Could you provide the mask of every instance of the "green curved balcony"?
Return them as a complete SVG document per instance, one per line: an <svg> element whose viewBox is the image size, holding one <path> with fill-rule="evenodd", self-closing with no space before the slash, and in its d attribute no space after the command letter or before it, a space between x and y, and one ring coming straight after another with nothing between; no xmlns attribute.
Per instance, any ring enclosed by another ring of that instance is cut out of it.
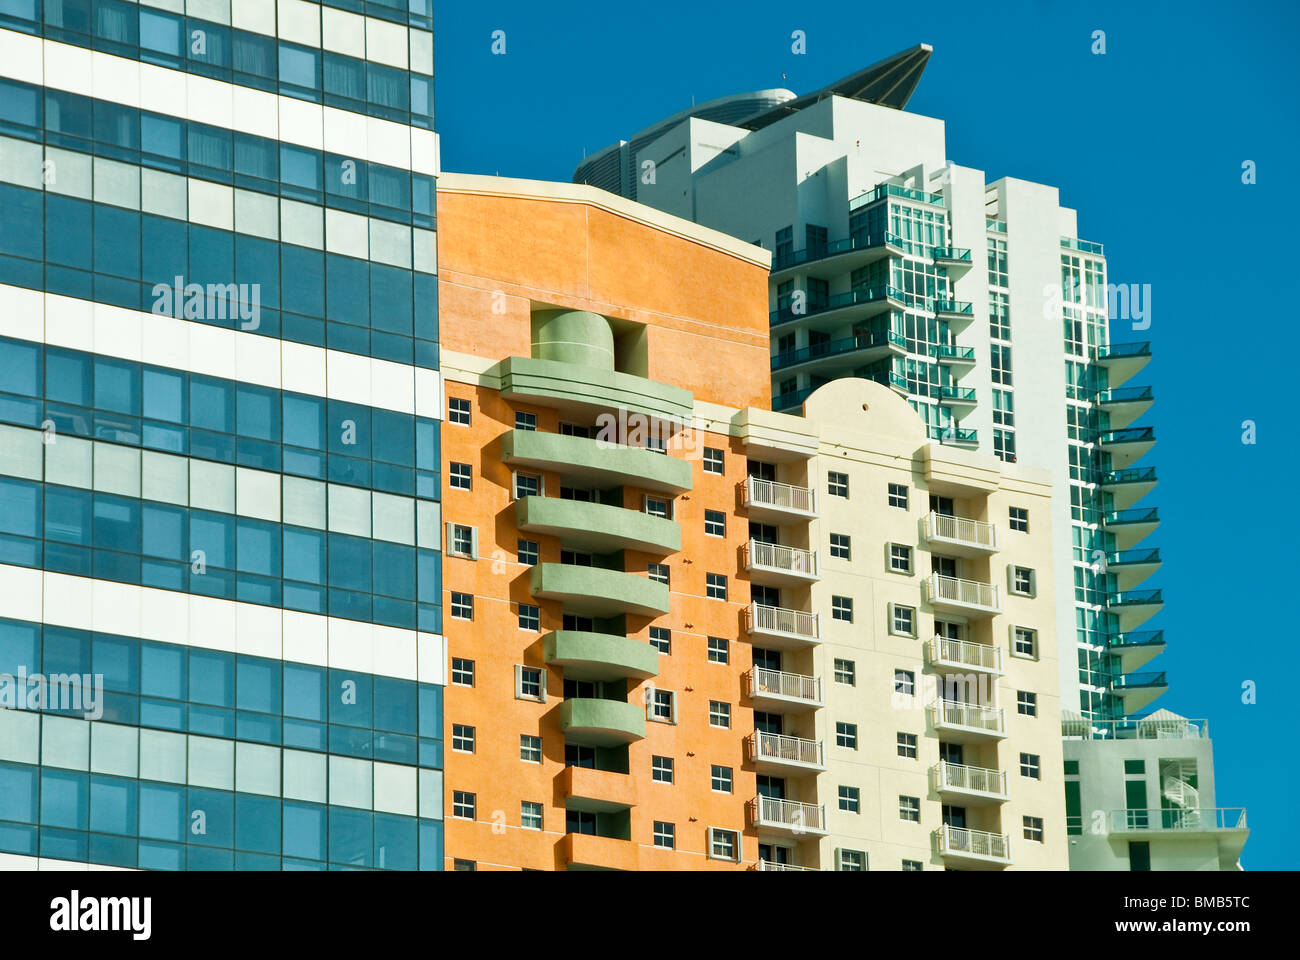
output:
<svg viewBox="0 0 1300 960"><path fill-rule="evenodd" d="M588 483L597 488L622 485L675 494L692 489L692 471L690 462L644 449L601 440L524 430L515 430L502 437L502 460L509 465L556 472Z"/></svg>
<svg viewBox="0 0 1300 960"><path fill-rule="evenodd" d="M562 602L566 612L593 617L608 617L622 614L653 617L668 612L670 607L668 586L640 575L594 567L567 564L543 563L533 567L530 580L532 596Z"/></svg>
<svg viewBox="0 0 1300 960"><path fill-rule="evenodd" d="M1107 370L1108 385L1112 388L1118 387L1144 368L1151 358L1152 354L1150 342L1111 344L1097 349L1096 363Z"/></svg>
<svg viewBox="0 0 1300 960"><path fill-rule="evenodd" d="M516 504L517 525L521 531L559 537L566 546L598 553L609 553L620 550L633 550L662 555L681 551L681 530L676 522L637 511L598 503L541 496L530 496L519 499Z"/></svg>
<svg viewBox="0 0 1300 960"><path fill-rule="evenodd" d="M507 400L520 400L566 411L579 411L585 414L622 411L678 422L690 422L694 409L693 395L684 389L630 374L562 361L517 356L508 358L498 365L501 378L501 396Z"/></svg>
<svg viewBox="0 0 1300 960"><path fill-rule="evenodd" d="M1126 511L1155 487L1157 482L1156 471L1153 466L1145 466L1112 471L1104 475L1102 479L1103 489L1112 495L1115 511L1120 512Z"/></svg>
<svg viewBox="0 0 1300 960"><path fill-rule="evenodd" d="M1164 651L1165 643L1162 630L1136 631L1114 635L1106 639L1107 648L1110 652L1119 656L1121 671L1127 674L1136 670Z"/></svg>
<svg viewBox="0 0 1300 960"><path fill-rule="evenodd" d="M560 729L568 739L595 746L612 746L626 744L646 738L646 710L640 705L623 701L591 698L569 698L561 704L559 712Z"/></svg>
<svg viewBox="0 0 1300 960"><path fill-rule="evenodd" d="M657 674L659 651L647 642L624 636L591 632L562 630L549 633L543 637L544 657L547 664L564 668L566 679L604 681L622 678L647 679Z"/></svg>

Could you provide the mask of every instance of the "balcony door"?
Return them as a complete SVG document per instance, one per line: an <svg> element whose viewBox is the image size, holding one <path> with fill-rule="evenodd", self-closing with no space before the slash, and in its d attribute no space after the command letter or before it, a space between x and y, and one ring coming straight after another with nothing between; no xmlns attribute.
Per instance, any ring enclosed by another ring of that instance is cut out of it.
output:
<svg viewBox="0 0 1300 960"><path fill-rule="evenodd" d="M761 543L773 544L777 543L778 528L774 525L751 521L749 525L749 530L750 538Z"/></svg>
<svg viewBox="0 0 1300 960"><path fill-rule="evenodd" d="M566 833L574 833L592 835L596 835L596 814L588 811L566 810Z"/></svg>
<svg viewBox="0 0 1300 960"><path fill-rule="evenodd" d="M759 843L759 859L764 862L791 865L791 850L787 847L766 843Z"/></svg>
<svg viewBox="0 0 1300 960"><path fill-rule="evenodd" d="M754 727L756 732L779 735L783 734L783 716L779 714L760 711L754 711Z"/></svg>
<svg viewBox="0 0 1300 960"><path fill-rule="evenodd" d="M595 747L570 744L565 745L565 765L591 769L596 769L596 756Z"/></svg>
<svg viewBox="0 0 1300 960"><path fill-rule="evenodd" d="M954 640L961 640L963 625L956 622L944 621L936 619L935 624L935 635L940 638Z"/></svg>
<svg viewBox="0 0 1300 960"><path fill-rule="evenodd" d="M774 607L780 607L780 592L778 588L768 586L754 585L751 588L751 597L754 602L762 605Z"/></svg>
<svg viewBox="0 0 1300 960"><path fill-rule="evenodd" d="M966 808L961 806L955 806L944 804L942 807L942 819L944 824L951 827L960 828L966 828Z"/></svg>
<svg viewBox="0 0 1300 960"><path fill-rule="evenodd" d="M776 468L774 464L752 460L747 460L747 475L757 479L772 482L776 482ZM786 339L782 337L780 352L787 352L794 349L794 340L790 340L787 351L786 344Z"/></svg>
<svg viewBox="0 0 1300 960"><path fill-rule="evenodd" d="M930 508L932 511L945 516L955 516L954 502L952 498L932 495L930 497Z"/></svg>
<svg viewBox="0 0 1300 960"><path fill-rule="evenodd" d="M949 764L964 765L963 754L963 746L960 744L940 741L939 746L940 759Z"/></svg>
<svg viewBox="0 0 1300 960"><path fill-rule="evenodd" d="M753 664L755 668L776 671L781 671L782 658L780 651L761 648L753 648Z"/></svg>
<svg viewBox="0 0 1300 960"><path fill-rule="evenodd" d="M936 555L932 555L932 572L946 577L957 578L957 563L956 558Z"/></svg>
<svg viewBox="0 0 1300 960"><path fill-rule="evenodd" d="M786 799L786 783L784 778L761 775L756 776L758 796L781 800Z"/></svg>

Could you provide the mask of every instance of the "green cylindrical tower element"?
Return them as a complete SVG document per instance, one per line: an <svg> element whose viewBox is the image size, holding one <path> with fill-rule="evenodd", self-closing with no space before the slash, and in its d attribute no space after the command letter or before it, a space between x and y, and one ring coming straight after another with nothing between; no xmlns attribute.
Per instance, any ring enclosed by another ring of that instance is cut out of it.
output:
<svg viewBox="0 0 1300 960"><path fill-rule="evenodd" d="M568 310L553 310L534 313L532 320L532 356L536 359L551 360L607 370L614 370L614 337L608 321L603 317L586 311Z"/></svg>

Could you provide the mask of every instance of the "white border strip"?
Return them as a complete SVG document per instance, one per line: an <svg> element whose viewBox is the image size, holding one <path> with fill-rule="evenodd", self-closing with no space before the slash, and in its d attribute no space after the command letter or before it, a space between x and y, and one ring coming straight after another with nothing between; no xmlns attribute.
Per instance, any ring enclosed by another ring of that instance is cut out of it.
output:
<svg viewBox="0 0 1300 960"><path fill-rule="evenodd" d="M150 313L13 286L0 283L0 335L276 389L342 401L440 420L443 410L441 377L438 371Z"/></svg>

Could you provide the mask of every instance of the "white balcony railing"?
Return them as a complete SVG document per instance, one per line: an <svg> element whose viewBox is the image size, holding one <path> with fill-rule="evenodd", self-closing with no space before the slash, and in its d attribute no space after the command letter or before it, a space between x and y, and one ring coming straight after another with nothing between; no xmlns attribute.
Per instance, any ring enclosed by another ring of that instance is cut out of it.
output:
<svg viewBox="0 0 1300 960"><path fill-rule="evenodd" d="M819 678L758 667L754 667L749 673L749 693L751 697L766 695L805 701L809 703L822 703L821 682Z"/></svg>
<svg viewBox="0 0 1300 960"><path fill-rule="evenodd" d="M1000 770L970 766L942 761L934 767L936 790L953 790L971 792L1006 798L1007 794L1006 773Z"/></svg>
<svg viewBox="0 0 1300 960"><path fill-rule="evenodd" d="M991 645L940 637L935 637L930 641L929 648L930 660L932 664L950 665L999 673L1003 672L1002 649Z"/></svg>
<svg viewBox="0 0 1300 960"><path fill-rule="evenodd" d="M930 707L932 719L934 726L956 726L983 731L998 735L1005 734L1005 721L1003 709L999 708L947 700L942 700Z"/></svg>
<svg viewBox="0 0 1300 960"><path fill-rule="evenodd" d="M993 551L997 549L997 538L996 527L992 524L972 519L931 512L927 515L925 528L927 539L948 541L983 550Z"/></svg>
<svg viewBox="0 0 1300 960"><path fill-rule="evenodd" d="M816 614L787 608L777 607L756 603L751 603L747 611L747 631L753 633L774 633L788 635L814 642L819 640L819 620Z"/></svg>
<svg viewBox="0 0 1300 960"><path fill-rule="evenodd" d="M996 613L1000 611L1000 599L997 585L951 577L933 573L928 579L928 596L931 603L950 603Z"/></svg>
<svg viewBox="0 0 1300 960"><path fill-rule="evenodd" d="M939 851L941 855L958 855L1006 863L1011 863L1010 836L966 828L955 827L945 824L937 830Z"/></svg>
<svg viewBox="0 0 1300 960"><path fill-rule="evenodd" d="M751 540L745 546L745 564L747 568L754 568L812 578L817 576L816 552L794 547Z"/></svg>
<svg viewBox="0 0 1300 960"><path fill-rule="evenodd" d="M755 732L748 740L751 760L794 764L820 768L823 764L823 747L821 741L809 740L791 736L761 732Z"/></svg>
<svg viewBox="0 0 1300 960"><path fill-rule="evenodd" d="M774 481L763 480L755 477L746 477L743 490L743 502L746 507L756 506L803 514L811 516L816 514L816 493L812 489Z"/></svg>
<svg viewBox="0 0 1300 960"><path fill-rule="evenodd" d="M827 831L825 809L823 805L781 799L762 796L756 796L749 803L750 824L757 827L774 827L797 833L810 833L823 834Z"/></svg>
<svg viewBox="0 0 1300 960"><path fill-rule="evenodd" d="M759 860L757 868L760 871L787 871L818 872L818 868L794 865L775 861Z"/></svg>

